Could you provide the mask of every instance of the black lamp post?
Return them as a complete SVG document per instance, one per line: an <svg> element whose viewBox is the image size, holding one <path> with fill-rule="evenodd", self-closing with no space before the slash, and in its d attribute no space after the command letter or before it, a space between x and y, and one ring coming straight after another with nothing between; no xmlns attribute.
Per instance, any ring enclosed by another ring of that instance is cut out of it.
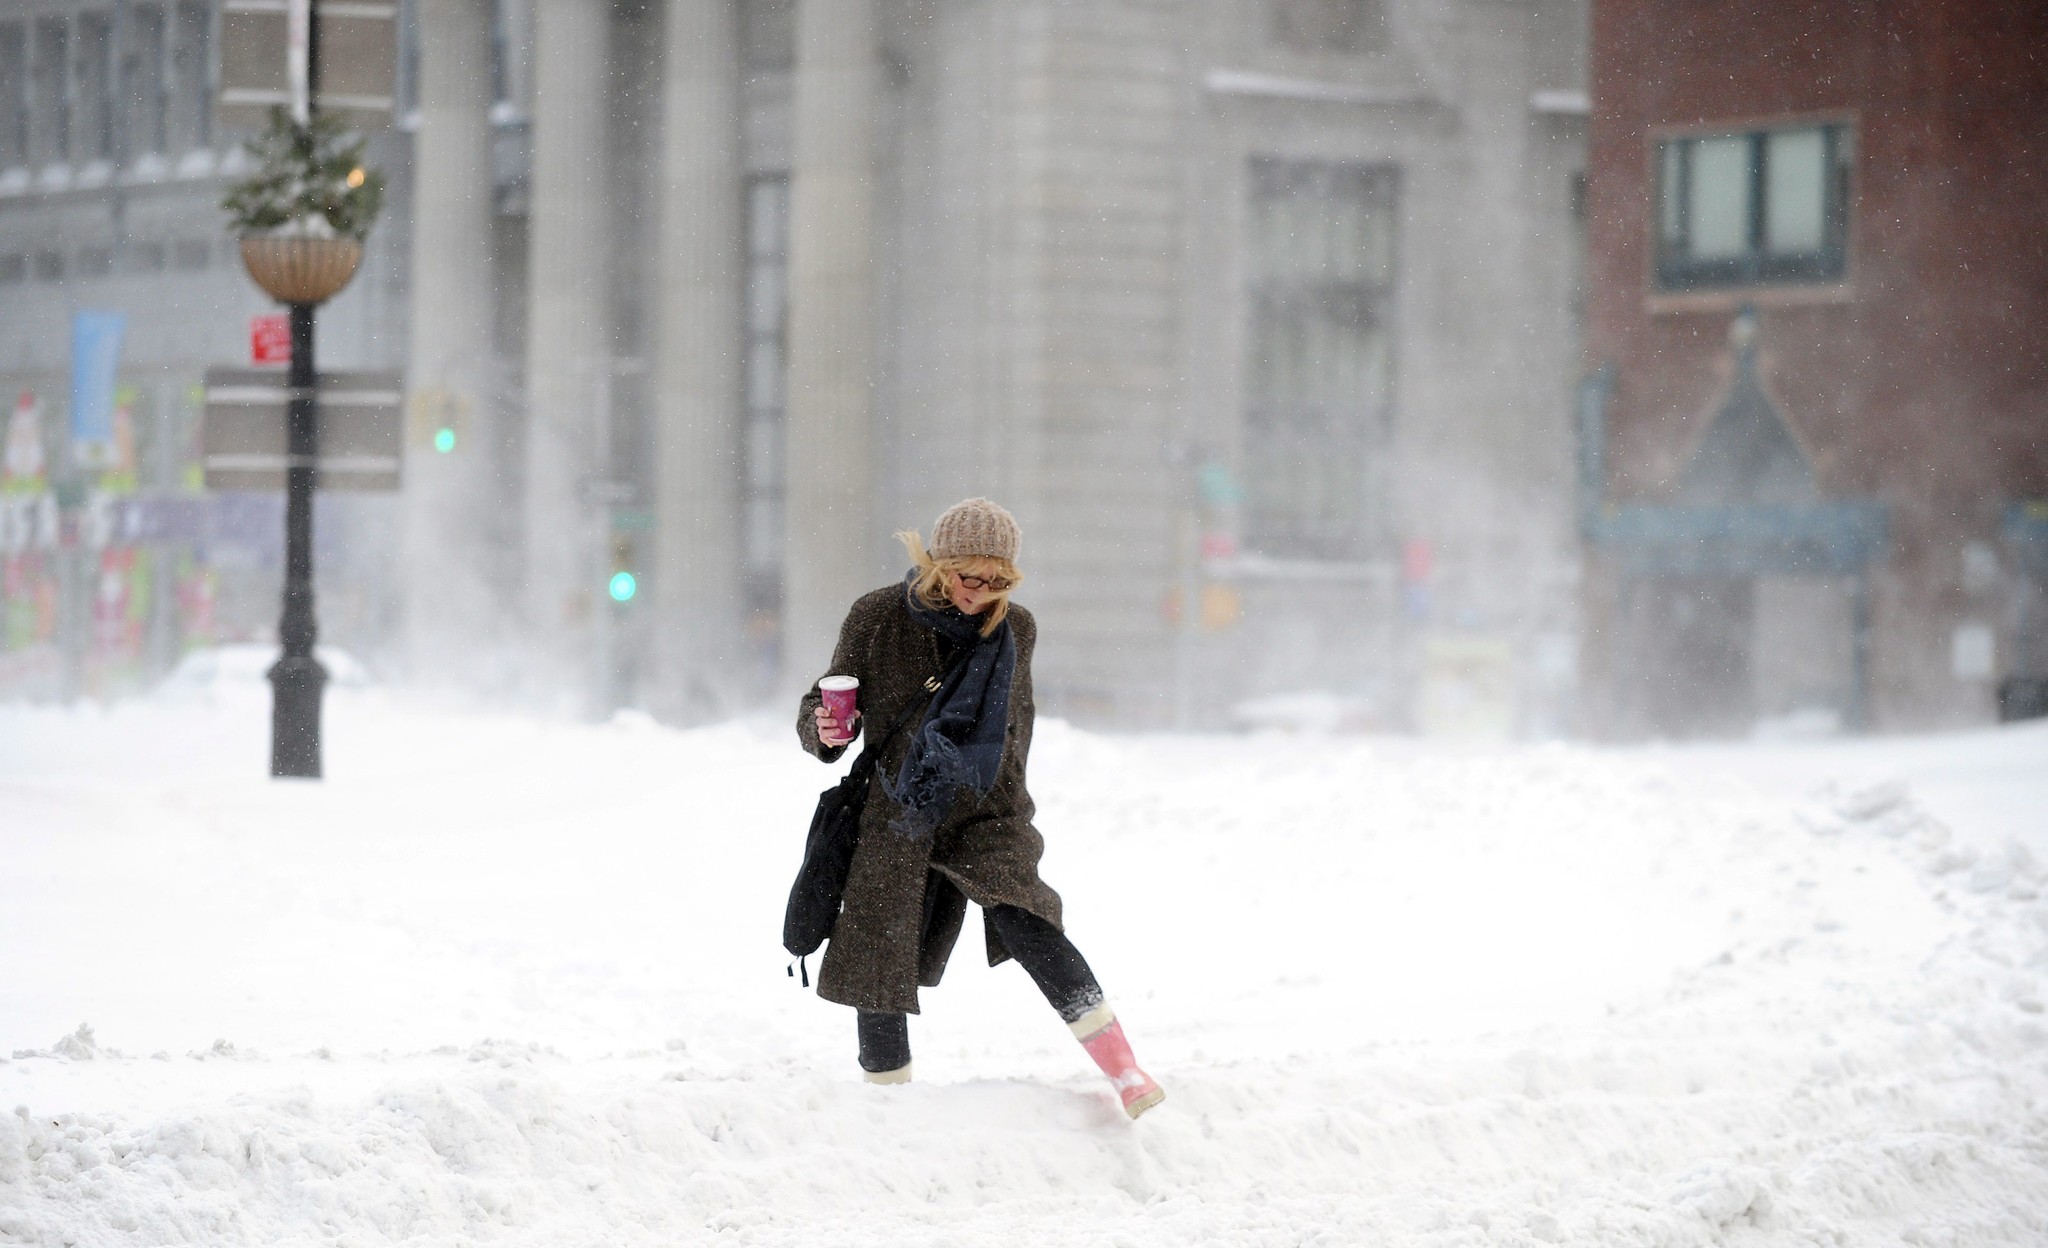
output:
<svg viewBox="0 0 2048 1248"><path fill-rule="evenodd" d="M243 260L252 277L271 297L288 306L291 344L287 395L285 563L279 636L283 653L267 674L273 689L271 774L275 777L319 778L321 774L321 704L327 673L313 653L317 636L313 572L313 506L320 438L314 343L316 307L346 286L361 261L362 245L356 238L272 231L248 234L240 241ZM316 0L294 0L304 32L304 73L294 73L293 142L285 151L310 142L314 162L320 160L318 142L307 135L314 127L319 76L319 25ZM348 188L361 187L369 176L358 166L347 174ZM303 224L314 219L301 204L285 224ZM310 180L306 171L289 171L284 183ZM382 195L379 181L372 197Z"/></svg>
<svg viewBox="0 0 2048 1248"><path fill-rule="evenodd" d="M328 674L313 653L317 634L312 566L313 495L319 434L314 355L314 302L294 302L289 309L291 347L287 433L285 570L279 633L283 654L267 673L273 688L272 777L320 778L321 774L321 703Z"/></svg>
<svg viewBox="0 0 2048 1248"><path fill-rule="evenodd" d="M363 247L353 239L261 236L241 240L244 263L262 289L289 307L291 355L287 381L285 567L279 634L283 654L267 673L273 688L272 776L317 778L321 777L321 701L327 674L313 654L317 633L313 572L313 507L320 439L314 343L316 306L343 288L359 265Z"/></svg>

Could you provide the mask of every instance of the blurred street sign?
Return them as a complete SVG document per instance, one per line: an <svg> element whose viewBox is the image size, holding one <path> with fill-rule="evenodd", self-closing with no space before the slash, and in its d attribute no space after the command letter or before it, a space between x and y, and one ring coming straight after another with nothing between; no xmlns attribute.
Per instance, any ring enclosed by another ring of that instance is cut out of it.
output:
<svg viewBox="0 0 2048 1248"><path fill-rule="evenodd" d="M318 49L317 89L312 98L319 112L343 114L351 127L365 131L391 125L396 93L397 4L391 0L319 0L314 7ZM260 130L273 106L292 107L294 79L304 80L304 34L294 29L304 18L306 0L223 0L220 16L220 92L218 114L222 126Z"/></svg>
<svg viewBox="0 0 2048 1248"><path fill-rule="evenodd" d="M1218 506L1232 505L1243 501L1244 491L1227 466L1216 461L1202 464L1198 474L1198 482L1201 495L1205 502Z"/></svg>
<svg viewBox="0 0 2048 1248"><path fill-rule="evenodd" d="M116 452L115 408L121 343L125 328L125 314L118 312L77 311L74 315L72 356L71 438L80 464L99 468L111 462Z"/></svg>
<svg viewBox="0 0 2048 1248"><path fill-rule="evenodd" d="M578 489L579 501L592 506L630 506L638 501L638 489L633 481L591 477L580 481Z"/></svg>
<svg viewBox="0 0 2048 1248"><path fill-rule="evenodd" d="M288 313L254 315L250 322L251 364L256 366L273 365L289 365L291 350Z"/></svg>
<svg viewBox="0 0 2048 1248"><path fill-rule="evenodd" d="M206 371L202 453L207 490L283 490L288 463L286 421L290 392L286 374L273 370L215 368ZM318 490L392 491L400 487L403 433L403 382L397 372L326 372L318 378L319 450L314 462Z"/></svg>

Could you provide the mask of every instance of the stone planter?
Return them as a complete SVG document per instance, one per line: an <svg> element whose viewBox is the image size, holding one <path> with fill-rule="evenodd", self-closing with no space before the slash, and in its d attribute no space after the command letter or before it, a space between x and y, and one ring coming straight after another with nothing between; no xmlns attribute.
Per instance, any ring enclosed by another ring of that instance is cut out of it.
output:
<svg viewBox="0 0 2048 1248"><path fill-rule="evenodd" d="M242 238L240 248L244 264L254 281L273 298L285 304L320 304L340 292L349 282L359 266L363 251L362 243L346 238L303 238L262 235Z"/></svg>

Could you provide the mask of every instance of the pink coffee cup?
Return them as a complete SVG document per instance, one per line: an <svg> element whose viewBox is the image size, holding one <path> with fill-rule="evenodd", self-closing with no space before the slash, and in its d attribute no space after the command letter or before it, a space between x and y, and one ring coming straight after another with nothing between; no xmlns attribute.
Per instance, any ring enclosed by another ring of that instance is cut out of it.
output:
<svg viewBox="0 0 2048 1248"><path fill-rule="evenodd" d="M850 676L833 675L823 678L818 685L824 706L835 720L843 727L850 727L857 710L858 679Z"/></svg>

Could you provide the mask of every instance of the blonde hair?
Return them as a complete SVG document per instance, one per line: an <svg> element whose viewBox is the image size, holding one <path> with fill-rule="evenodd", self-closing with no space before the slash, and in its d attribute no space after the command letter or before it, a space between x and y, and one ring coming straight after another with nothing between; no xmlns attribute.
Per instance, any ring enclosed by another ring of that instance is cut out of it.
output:
<svg viewBox="0 0 2048 1248"><path fill-rule="evenodd" d="M935 611L950 606L945 579L947 573L979 575L971 570L981 565L993 565L997 575L1010 581L1010 588L996 593L984 615L986 619L979 633L985 637L992 635L1008 614L1010 594L1022 580L1021 573L1010 560L992 556L951 556L938 559L929 553L918 530L903 530L894 535L904 545L917 574L911 591Z"/></svg>

